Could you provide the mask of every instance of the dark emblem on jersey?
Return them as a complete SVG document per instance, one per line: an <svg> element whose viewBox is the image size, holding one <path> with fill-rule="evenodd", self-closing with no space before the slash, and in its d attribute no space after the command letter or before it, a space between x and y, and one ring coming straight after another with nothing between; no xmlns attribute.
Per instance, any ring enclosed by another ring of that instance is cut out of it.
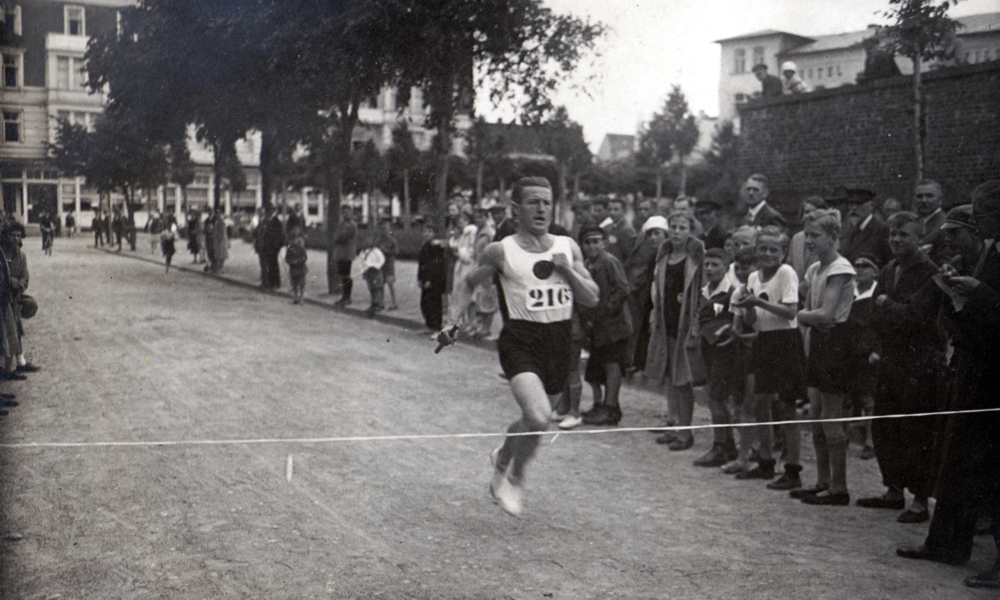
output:
<svg viewBox="0 0 1000 600"><path fill-rule="evenodd" d="M543 260L535 263L532 270L534 275L540 280L544 280L550 277L554 270L554 265L553 261Z"/></svg>

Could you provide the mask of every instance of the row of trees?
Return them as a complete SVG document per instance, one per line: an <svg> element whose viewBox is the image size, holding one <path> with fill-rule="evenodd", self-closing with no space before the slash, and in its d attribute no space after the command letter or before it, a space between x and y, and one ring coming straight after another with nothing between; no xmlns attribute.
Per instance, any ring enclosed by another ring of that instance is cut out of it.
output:
<svg viewBox="0 0 1000 600"><path fill-rule="evenodd" d="M351 169L352 138L362 104L386 86L396 87L400 106L407 106L411 88L421 89L428 114L425 126L437 132L431 149L436 162L435 195L439 204L446 198L451 147L457 112L470 107L473 89L487 90L493 103L516 107L522 123L539 124L556 111L550 98L579 62L592 52L604 31L603 25L551 12L538 0L469 2L465 0L329 0L260 0L249 4L242 0L146 0L122 10L118 30L95 34L85 55L91 90L108 90L109 107L97 123L94 138L74 148L82 134L62 126L60 160L76 155L76 168L98 187L113 186L127 193L171 179L182 184L185 171L184 142L189 126L214 152L216 199L222 186L240 189L235 143L252 131L260 132L261 187L267 204L278 182L300 175L304 165L292 159L303 154L312 182L330 191L328 232L335 230L344 175ZM110 161L116 150L127 159L122 169L92 164Z"/></svg>

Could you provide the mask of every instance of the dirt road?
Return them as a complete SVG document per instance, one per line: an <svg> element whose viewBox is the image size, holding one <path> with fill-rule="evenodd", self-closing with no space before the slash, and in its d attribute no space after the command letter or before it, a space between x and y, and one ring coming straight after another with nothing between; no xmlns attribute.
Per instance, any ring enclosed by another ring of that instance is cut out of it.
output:
<svg viewBox="0 0 1000 600"><path fill-rule="evenodd" d="M433 343L421 326L368 320L312 304L293 306L288 299L189 272L164 273L158 264L87 248L86 240L57 240L54 257L43 257L33 237L25 241L39 314L26 324L28 353L44 370L3 386L21 402L0 423L2 589L6 598L191 598L985 598L998 595L962 587L961 578L990 565L995 555L987 537L979 538L972 562L963 568L898 559L896 544L922 542L927 525L898 525L893 511L805 506L763 486L690 465L710 444L710 434L700 431L692 451L670 452L647 431L562 434L547 438L529 474L526 515L509 517L487 499L488 453L516 411L492 350L464 345L433 355ZM664 406L660 395L631 387L623 392L624 428L652 426ZM848 481L854 497L882 492L875 461L860 461L852 446ZM483 435L479 436L388 439L400 436ZM707 423L708 413L699 406L695 422ZM815 477L809 451L804 478Z"/></svg>

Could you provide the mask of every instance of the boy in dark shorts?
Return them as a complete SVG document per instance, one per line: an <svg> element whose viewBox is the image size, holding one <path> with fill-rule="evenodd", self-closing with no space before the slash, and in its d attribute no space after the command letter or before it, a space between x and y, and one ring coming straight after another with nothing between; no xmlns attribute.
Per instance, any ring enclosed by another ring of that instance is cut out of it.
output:
<svg viewBox="0 0 1000 600"><path fill-rule="evenodd" d="M600 302L594 309L580 308L581 325L586 333L590 355L586 368L584 379L592 387L594 407L582 421L589 425L617 425L622 417L618 399L622 378L622 366L628 364L628 342L632 332L632 322L627 303L630 288L621 263L605 249L606 233L599 227L589 226L581 229L580 240L587 268L600 290Z"/></svg>
<svg viewBox="0 0 1000 600"><path fill-rule="evenodd" d="M751 353L747 391L744 413L759 422L771 422L774 406L778 409L777 420L787 421L794 417L795 405L787 400L796 396L792 391L801 388L804 357L802 337L797 328L796 314L798 310L798 276L790 265L783 264L788 245L788 237L781 228L769 226L762 229L758 235L755 248L758 270L751 274L732 305L743 312L737 315L746 323L752 325L757 333ZM743 469L728 469L740 479L774 479L776 462L772 457L772 426L760 426L749 429L741 439L740 458L743 463ZM787 423L781 425L785 438L787 456L784 474L780 485L799 486L801 435L797 424ZM755 436L759 442L759 464L753 469L747 470L746 465Z"/></svg>
<svg viewBox="0 0 1000 600"><path fill-rule="evenodd" d="M734 416L729 403L730 398L741 395L744 383L743 368L740 352L740 344L734 338L732 332L733 316L730 310L730 301L734 287L727 275L732 259L722 248L710 248L706 252L703 262L707 284L703 287L699 316L699 329L701 337L701 350L708 371L709 407L713 424L714 442L708 453L693 462L694 466L707 467L720 467L739 456L731 427L720 427L733 423Z"/></svg>
<svg viewBox="0 0 1000 600"><path fill-rule="evenodd" d="M837 252L841 226L839 211L820 209L807 216L804 230L806 250L819 259L808 268L804 278L805 292L805 309L798 314L799 321L808 328L809 348L807 379L810 418L825 421L811 425L817 464L817 483L799 495L804 503L814 505L848 505L850 500L846 484L846 437L842 422L830 422L842 418L847 393L853 385L850 357L850 331L846 324L853 301L855 270L849 261Z"/></svg>
<svg viewBox="0 0 1000 600"><path fill-rule="evenodd" d="M454 344L453 332L459 323L476 287L498 276L503 290L505 323L498 342L501 365L522 413L522 417L507 428L508 433L539 433L547 430L552 408L566 384L571 343L571 318L574 302L581 306L594 308L599 302L599 289L584 266L582 253L573 238L548 234L553 205L551 184L545 178L532 177L519 180L512 189L512 208L519 225L518 232L488 245L474 268L454 284L457 301L450 304L447 325L438 335L439 344ZM508 514L519 515L522 509L522 490L526 466L541 443L538 435L507 436L502 445L490 454L495 470L489 488L492 497Z"/></svg>

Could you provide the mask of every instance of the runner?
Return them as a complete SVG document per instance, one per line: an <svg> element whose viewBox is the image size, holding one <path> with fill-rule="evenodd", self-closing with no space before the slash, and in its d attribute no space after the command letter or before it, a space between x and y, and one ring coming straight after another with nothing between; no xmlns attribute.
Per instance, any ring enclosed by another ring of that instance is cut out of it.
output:
<svg viewBox="0 0 1000 600"><path fill-rule="evenodd" d="M512 190L512 207L520 227L518 233L488 245L477 265L460 281L455 282L455 290L462 301L451 303L447 323L438 337L440 344L454 344L455 329L477 285L491 281L497 274L502 287L507 316L498 344L501 366L509 380L514 397L522 411L522 417L508 427L507 433L545 432L554 402L564 387L568 373L573 303L593 308L599 303L598 287L584 266L582 253L577 243L567 236L555 236L548 233L553 211L551 183L543 177L528 177L517 181ZM525 467L540 443L539 435L506 436L503 444L490 454L495 470L489 489L495 501L508 513L518 516L522 508L522 490Z"/></svg>

